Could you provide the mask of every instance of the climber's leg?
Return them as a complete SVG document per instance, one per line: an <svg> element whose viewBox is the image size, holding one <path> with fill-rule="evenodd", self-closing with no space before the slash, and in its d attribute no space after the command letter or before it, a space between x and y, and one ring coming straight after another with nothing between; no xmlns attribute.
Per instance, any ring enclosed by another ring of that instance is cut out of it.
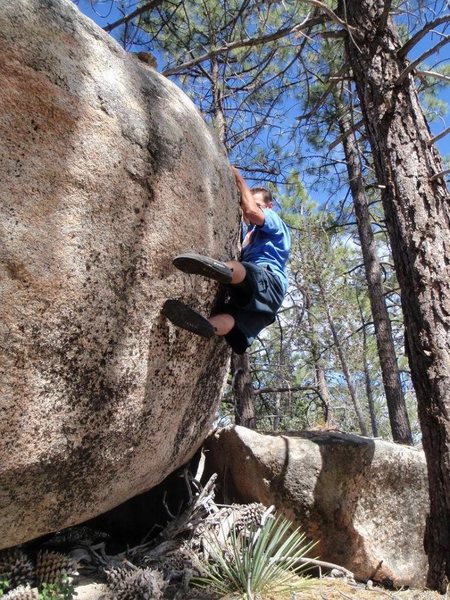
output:
<svg viewBox="0 0 450 600"><path fill-rule="evenodd" d="M228 334L233 328L235 324L235 320L233 316L225 313L221 313L210 317L208 320L214 328L215 334L219 336L224 336Z"/></svg>
<svg viewBox="0 0 450 600"><path fill-rule="evenodd" d="M193 253L185 253L174 258L173 263L178 269L186 273L193 274L198 274L225 284L239 284L244 280L246 273L245 267L238 261L221 262L209 257Z"/></svg>
<svg viewBox="0 0 450 600"><path fill-rule="evenodd" d="M169 299L165 301L162 312L174 325L206 338L214 337L215 331L213 325L203 316L188 306L177 300L173 299Z"/></svg>

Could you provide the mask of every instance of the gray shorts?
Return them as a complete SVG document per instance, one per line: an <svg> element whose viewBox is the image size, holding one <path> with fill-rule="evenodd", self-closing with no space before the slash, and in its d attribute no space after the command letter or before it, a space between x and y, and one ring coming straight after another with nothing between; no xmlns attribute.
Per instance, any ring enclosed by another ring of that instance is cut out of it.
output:
<svg viewBox="0 0 450 600"><path fill-rule="evenodd" d="M236 353L243 354L262 330L275 321L275 316L281 305L285 294L279 278L269 267L247 262L240 263L246 268L246 278L241 284L228 286L229 298L221 308L221 311L232 315L235 320L235 326L224 338Z"/></svg>

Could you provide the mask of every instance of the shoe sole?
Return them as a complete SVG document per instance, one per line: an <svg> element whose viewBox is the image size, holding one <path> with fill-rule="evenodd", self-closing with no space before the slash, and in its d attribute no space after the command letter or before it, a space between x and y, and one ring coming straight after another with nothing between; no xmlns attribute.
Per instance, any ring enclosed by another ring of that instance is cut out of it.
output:
<svg viewBox="0 0 450 600"><path fill-rule="evenodd" d="M183 272L190 274L198 274L225 284L231 283L232 277L232 271L227 265L220 261L208 257L192 253L188 253L177 256L172 260L175 267Z"/></svg>
<svg viewBox="0 0 450 600"><path fill-rule="evenodd" d="M177 300L169 299L163 304L162 314L166 316L173 325L205 338L210 338L214 336L215 332L214 328L208 320L188 306Z"/></svg>

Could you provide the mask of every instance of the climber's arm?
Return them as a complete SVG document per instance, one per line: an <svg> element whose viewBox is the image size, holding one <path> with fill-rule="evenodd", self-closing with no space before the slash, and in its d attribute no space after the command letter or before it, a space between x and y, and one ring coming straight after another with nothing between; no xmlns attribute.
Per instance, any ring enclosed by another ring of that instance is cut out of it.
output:
<svg viewBox="0 0 450 600"><path fill-rule="evenodd" d="M265 217L263 210L256 202L252 193L246 182L235 167L232 167L232 169L240 195L240 203L243 213L244 220L252 224L260 226L264 225Z"/></svg>

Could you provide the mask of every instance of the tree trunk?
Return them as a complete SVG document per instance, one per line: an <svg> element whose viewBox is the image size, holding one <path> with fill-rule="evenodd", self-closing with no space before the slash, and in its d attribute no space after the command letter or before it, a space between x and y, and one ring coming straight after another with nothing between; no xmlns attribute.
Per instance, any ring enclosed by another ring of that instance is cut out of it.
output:
<svg viewBox="0 0 450 600"><path fill-rule="evenodd" d="M332 335L334 343L348 388L349 394L351 398L358 421L360 429L362 435L367 436L368 433L363 414L357 398L355 387L353 383L339 338L323 287L319 281L318 285L324 306L326 309L327 318Z"/></svg>
<svg viewBox="0 0 450 600"><path fill-rule="evenodd" d="M373 437L378 437L378 429L374 404L368 356L367 330L362 307L360 304L358 298L358 302L360 313L362 326L363 340L363 363L367 398L372 432Z"/></svg>
<svg viewBox="0 0 450 600"><path fill-rule="evenodd" d="M315 376L316 383L320 398L322 402L324 425L331 428L335 425L334 416L334 411L331 405L330 397L325 375L324 362L317 354L314 358ZM313 356L315 351L313 347Z"/></svg>
<svg viewBox="0 0 450 600"><path fill-rule="evenodd" d="M254 396L251 378L249 370L248 354L239 355L233 352L231 360L231 369L233 376L233 387L235 395L235 423L252 429L256 428L256 422L254 404Z"/></svg>
<svg viewBox="0 0 450 600"><path fill-rule="evenodd" d="M315 378L315 382L317 386L322 403L324 424L327 427L334 427L334 412L332 408L326 377L324 366L324 361L321 355L314 324L311 313L311 302L308 290L303 287L301 289L304 302L304 306L307 317L307 327L309 336L311 343L311 353L314 366Z"/></svg>
<svg viewBox="0 0 450 600"><path fill-rule="evenodd" d="M398 366L394 345L390 320L385 300L381 267L376 252L375 240L370 221L369 208L365 190L358 144L354 133L350 133L351 125L343 113L341 103L337 100L340 111L339 125L343 138L343 146L346 159L349 182L355 209L359 237L361 245L371 307L375 330L376 339L392 434L394 441L405 444L412 444L412 437Z"/></svg>
<svg viewBox="0 0 450 600"><path fill-rule="evenodd" d="M217 132L221 141L225 144L226 142L226 123L223 107L222 81L220 81L219 64L216 56L211 59L212 71L212 89L213 93L212 108L214 116L214 128Z"/></svg>
<svg viewBox="0 0 450 600"><path fill-rule="evenodd" d="M413 78L409 74L398 83L399 77L408 64L398 51L401 45L395 27L386 17L388 6L381 0L345 0L345 20L359 31L346 39L346 51L353 73L374 157L378 181L384 185L383 202L397 276L399 281L405 322L407 349L413 383L416 391L425 454L427 459L430 497L430 510L425 537L425 548L429 558L428 586L443 593L450 581L450 359L449 344L450 322L450 223L449 194L443 177L439 175L443 170L441 161L431 142L431 136L418 100Z"/></svg>
<svg viewBox="0 0 450 600"><path fill-rule="evenodd" d="M275 393L274 397L275 399L274 408L273 427L272 427L274 432L280 431L282 416L281 397L280 393Z"/></svg>

